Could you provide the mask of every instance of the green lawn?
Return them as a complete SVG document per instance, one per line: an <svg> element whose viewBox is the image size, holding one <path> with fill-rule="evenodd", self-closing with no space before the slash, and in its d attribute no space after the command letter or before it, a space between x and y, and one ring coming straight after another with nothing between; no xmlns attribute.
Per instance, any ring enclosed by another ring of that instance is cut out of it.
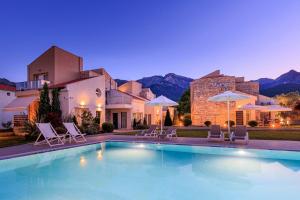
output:
<svg viewBox="0 0 300 200"><path fill-rule="evenodd" d="M269 140L285 140L300 141L300 131L291 131L271 130L257 131L253 130L255 131L249 131L249 135L250 139ZM178 128L177 133L179 137L195 137L206 138L209 131L205 130L197 130L183 129L179 129ZM137 133L135 132L130 132L126 133L115 133L118 135L134 135Z"/></svg>
<svg viewBox="0 0 300 200"><path fill-rule="evenodd" d="M21 144L23 144L27 143L27 142L24 137L20 136L1 136L0 139L0 148L4 147L13 146Z"/></svg>

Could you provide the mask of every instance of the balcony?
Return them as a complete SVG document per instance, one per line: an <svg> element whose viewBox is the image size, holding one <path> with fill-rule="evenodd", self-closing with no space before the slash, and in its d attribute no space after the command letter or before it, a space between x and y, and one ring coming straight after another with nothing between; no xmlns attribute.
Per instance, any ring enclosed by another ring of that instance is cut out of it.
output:
<svg viewBox="0 0 300 200"><path fill-rule="evenodd" d="M132 107L132 98L129 96L117 90L111 90L106 92L106 108L109 109L131 109Z"/></svg>
<svg viewBox="0 0 300 200"><path fill-rule="evenodd" d="M39 81L34 81L20 82L16 83L16 89L17 91L34 90L41 89L45 83L50 84L50 81L44 80L37 80Z"/></svg>

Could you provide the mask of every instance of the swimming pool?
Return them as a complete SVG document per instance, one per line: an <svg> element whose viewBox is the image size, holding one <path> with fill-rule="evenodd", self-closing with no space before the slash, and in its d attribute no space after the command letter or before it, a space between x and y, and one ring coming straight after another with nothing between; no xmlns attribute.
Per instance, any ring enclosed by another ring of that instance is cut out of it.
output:
<svg viewBox="0 0 300 200"><path fill-rule="evenodd" d="M141 199L152 200L203 199L207 200L226 199L241 199L245 200L256 199L300 199L300 152L257 150L211 147L205 147L178 145L170 145L139 143L113 142L107 142L98 144L79 147L4 160L0 160L0 200L120 200L130 200Z"/></svg>

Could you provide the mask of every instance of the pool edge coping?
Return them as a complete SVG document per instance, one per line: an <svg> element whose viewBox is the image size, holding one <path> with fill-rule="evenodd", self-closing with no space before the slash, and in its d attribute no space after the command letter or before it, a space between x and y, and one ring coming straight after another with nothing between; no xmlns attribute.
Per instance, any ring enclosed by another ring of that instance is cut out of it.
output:
<svg viewBox="0 0 300 200"><path fill-rule="evenodd" d="M101 141L96 141L84 143L79 143L68 146L60 146L43 149L21 153L14 154L2 156L0 156L0 161L3 160L20 157L33 155L37 154L50 152L62 150L79 147L93 145L98 144L104 142L117 142L138 143L158 144L171 145L182 145L200 147L205 147L226 148L239 149L260 150L271 150L275 151L296 152L300 152L300 150L289 150L285 149L267 148L253 148L245 146L224 146L216 144L209 145L199 144L193 144L186 142L177 143L173 141L174 142L162 141L146 141L136 140L108 139L104 139Z"/></svg>

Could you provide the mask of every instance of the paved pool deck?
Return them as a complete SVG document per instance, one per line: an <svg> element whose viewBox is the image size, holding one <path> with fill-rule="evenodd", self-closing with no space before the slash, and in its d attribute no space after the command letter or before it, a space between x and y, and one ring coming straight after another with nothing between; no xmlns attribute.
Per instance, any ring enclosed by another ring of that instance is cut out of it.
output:
<svg viewBox="0 0 300 200"><path fill-rule="evenodd" d="M54 147L50 147L46 144L35 146L31 143L25 144L9 147L0 148L0 159L4 159L21 156L39 153L75 147L85 145L98 143L106 141L116 141L139 142L146 142L153 143L172 144L195 145L202 146L226 147L237 148L262 149L277 150L300 151L300 141L290 141L268 140L250 140L248 144L244 144L241 140L234 143L230 143L229 141L218 142L220 141L209 141L205 138L194 138L178 137L177 139L167 140L160 140L153 138L147 138L139 136L113 135L114 134L103 134L105 135L89 136L87 138L87 143L67 143L63 145Z"/></svg>

